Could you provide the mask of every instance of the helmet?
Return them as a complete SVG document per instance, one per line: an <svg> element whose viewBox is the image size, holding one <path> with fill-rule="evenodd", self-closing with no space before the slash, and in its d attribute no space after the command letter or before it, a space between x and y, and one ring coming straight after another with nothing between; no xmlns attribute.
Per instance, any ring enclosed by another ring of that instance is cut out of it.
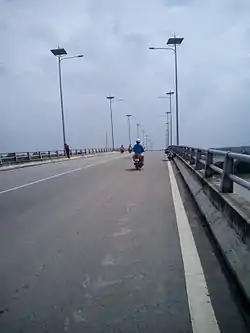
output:
<svg viewBox="0 0 250 333"><path fill-rule="evenodd" d="M140 139L138 137L136 140L136 143L140 143Z"/></svg>

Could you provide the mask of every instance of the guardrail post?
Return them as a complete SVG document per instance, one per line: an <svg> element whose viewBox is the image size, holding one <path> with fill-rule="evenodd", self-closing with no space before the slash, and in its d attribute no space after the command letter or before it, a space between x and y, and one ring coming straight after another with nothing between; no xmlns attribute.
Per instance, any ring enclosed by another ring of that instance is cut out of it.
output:
<svg viewBox="0 0 250 333"><path fill-rule="evenodd" d="M0 165L2 165L2 154L0 154Z"/></svg>
<svg viewBox="0 0 250 333"><path fill-rule="evenodd" d="M183 147L181 147L181 155L185 160L185 148Z"/></svg>
<svg viewBox="0 0 250 333"><path fill-rule="evenodd" d="M30 161L31 159L31 157L30 152L27 152L27 160Z"/></svg>
<svg viewBox="0 0 250 333"><path fill-rule="evenodd" d="M196 164L195 163L195 157L194 159L195 155L195 150L192 148L190 148L190 165Z"/></svg>
<svg viewBox="0 0 250 333"><path fill-rule="evenodd" d="M57 149L56 154L57 159L59 157L59 153Z"/></svg>
<svg viewBox="0 0 250 333"><path fill-rule="evenodd" d="M232 193L233 191L233 182L230 178L230 174L232 174L233 173L234 161L231 157L230 159L229 154L225 155L224 162L223 172L221 180L220 188L221 192L226 193Z"/></svg>
<svg viewBox="0 0 250 333"><path fill-rule="evenodd" d="M48 158L51 159L51 153L52 152L48 151Z"/></svg>
<svg viewBox="0 0 250 333"><path fill-rule="evenodd" d="M202 150L198 149L196 151L196 157L195 166L195 170L201 170L202 168L202 163L200 162L201 156L201 151Z"/></svg>
<svg viewBox="0 0 250 333"><path fill-rule="evenodd" d="M206 156L205 172L204 174L205 178L209 178L213 176L213 171L210 167L211 164L213 164L213 155L208 149Z"/></svg>
<svg viewBox="0 0 250 333"><path fill-rule="evenodd" d="M187 147L185 147L185 159L190 162L190 149Z"/></svg>
<svg viewBox="0 0 250 333"><path fill-rule="evenodd" d="M186 156L186 147L183 147L183 153L182 154L184 159L186 160L187 159Z"/></svg>

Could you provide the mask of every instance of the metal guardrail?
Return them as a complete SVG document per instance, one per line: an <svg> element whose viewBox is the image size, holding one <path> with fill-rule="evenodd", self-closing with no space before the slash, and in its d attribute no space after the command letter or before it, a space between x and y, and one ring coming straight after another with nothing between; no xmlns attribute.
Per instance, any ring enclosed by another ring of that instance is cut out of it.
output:
<svg viewBox="0 0 250 333"><path fill-rule="evenodd" d="M45 160L62 158L66 156L64 150L58 150L54 151L50 151L28 152L22 152L4 153L0 153L0 166L12 165L21 163L25 163ZM113 149L105 148L93 148L89 149L70 149L70 156L82 156L92 154L102 153L109 152L113 151Z"/></svg>
<svg viewBox="0 0 250 333"><path fill-rule="evenodd" d="M210 178L215 175L219 175L220 179L220 188L221 192L226 193L233 193L233 184L235 183L243 187L248 190L250 190L250 182L234 174L234 166L236 161L248 163L250 164L250 155L242 154L213 149L208 149L208 150L190 147L182 146L171 146L170 149L180 157L190 164L195 170L199 171L203 171L204 178ZM214 164L219 161L223 161L223 169Z"/></svg>

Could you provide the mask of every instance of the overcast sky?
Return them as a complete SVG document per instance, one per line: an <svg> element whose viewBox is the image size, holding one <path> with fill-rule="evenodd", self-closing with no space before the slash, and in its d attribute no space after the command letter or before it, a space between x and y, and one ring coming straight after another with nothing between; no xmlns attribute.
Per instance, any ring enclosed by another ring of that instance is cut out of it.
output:
<svg viewBox="0 0 250 333"><path fill-rule="evenodd" d="M152 139L156 147L164 147L164 112L168 110L168 100L156 98L174 87L174 58L171 51L148 51L149 46L164 47L166 41L175 32L177 36L185 37L183 44L178 47L179 87L180 143L190 145L204 147L238 145L250 145L250 0L52 0L0 0L0 39L1 43L0 64L0 112L1 118L0 151L23 151L61 148L62 144L61 124L57 64L56 59L49 51L59 45L67 50L69 55L83 53L85 57L80 59L65 60L62 64L67 140L71 147L105 147L105 134L107 130L110 144L110 119L106 95L111 94L125 101L113 103L116 145L128 143L126 112L133 115L131 122L134 140L136 136L136 122L140 123Z"/></svg>

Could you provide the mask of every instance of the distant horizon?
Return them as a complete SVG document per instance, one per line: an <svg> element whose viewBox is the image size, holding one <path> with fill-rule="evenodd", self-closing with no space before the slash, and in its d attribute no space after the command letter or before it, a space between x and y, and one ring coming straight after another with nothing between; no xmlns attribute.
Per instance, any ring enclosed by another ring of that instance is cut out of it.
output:
<svg viewBox="0 0 250 333"><path fill-rule="evenodd" d="M21 151L16 150L6 151L0 151L0 154L22 153L32 152L30 153L37 152L58 151L64 150L61 148L59 149L50 149L32 150L25 150ZM249 154L250 152L250 143L249 146L247 145L234 146L216 147L206 147L208 148L200 147L195 147L193 148L211 149L226 150L242 148L243 149L249 149ZM95 148L97 149L106 148L106 147L70 147L70 149L90 149ZM166 148L164 147L153 147L152 151L153 150L162 150ZM117 150L120 147L116 147ZM111 148L112 147L107 147L109 148ZM127 146L125 145L124 145L125 147ZM151 148L148 149L151 150Z"/></svg>

